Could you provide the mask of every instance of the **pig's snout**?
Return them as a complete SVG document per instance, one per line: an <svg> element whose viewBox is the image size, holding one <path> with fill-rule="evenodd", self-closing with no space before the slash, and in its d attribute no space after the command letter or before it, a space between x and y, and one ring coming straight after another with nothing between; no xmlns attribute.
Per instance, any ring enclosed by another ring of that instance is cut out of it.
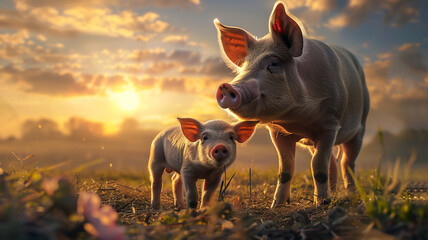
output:
<svg viewBox="0 0 428 240"><path fill-rule="evenodd" d="M219 144L212 149L211 154L213 158L217 161L221 161L224 160L229 157L229 151L225 145L221 144Z"/></svg>
<svg viewBox="0 0 428 240"><path fill-rule="evenodd" d="M216 95L217 100L218 104L221 108L228 108L233 109L239 107L241 103L241 96L239 92L230 84L228 83L222 83L218 88Z"/></svg>

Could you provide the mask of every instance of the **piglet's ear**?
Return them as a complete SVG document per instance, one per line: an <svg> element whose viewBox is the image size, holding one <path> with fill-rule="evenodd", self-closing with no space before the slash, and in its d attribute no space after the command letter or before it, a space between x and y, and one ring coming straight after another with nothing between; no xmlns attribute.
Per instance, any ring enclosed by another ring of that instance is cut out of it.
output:
<svg viewBox="0 0 428 240"><path fill-rule="evenodd" d="M302 31L300 27L296 21L291 17L292 15L286 11L284 3L278 1L275 5L270 17L269 24L270 31L274 40L278 42L283 42L289 49L290 53L293 57L297 57L301 55L303 50L303 36Z"/></svg>
<svg viewBox="0 0 428 240"><path fill-rule="evenodd" d="M198 140L199 139L200 131L202 127L202 124L198 121L194 119L190 118L177 118L181 125L181 129L184 135L189 141L194 142Z"/></svg>
<svg viewBox="0 0 428 240"><path fill-rule="evenodd" d="M235 132L237 136L237 141L240 143L242 143L246 141L250 138L254 131L256 126L259 122L260 121L244 121L236 124L234 127Z"/></svg>
<svg viewBox="0 0 428 240"><path fill-rule="evenodd" d="M218 32L219 43L220 47L223 51L222 52L227 64L228 60L233 64L232 67L241 67L244 62L247 55L249 48L257 41L248 32L240 28L236 27L232 27L221 24L219 20L215 18L214 23Z"/></svg>

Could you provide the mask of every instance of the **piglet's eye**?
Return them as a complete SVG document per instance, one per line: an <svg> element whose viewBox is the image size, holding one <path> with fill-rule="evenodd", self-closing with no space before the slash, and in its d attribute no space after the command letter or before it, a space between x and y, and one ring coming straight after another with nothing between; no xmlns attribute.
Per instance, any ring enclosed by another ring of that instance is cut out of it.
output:
<svg viewBox="0 0 428 240"><path fill-rule="evenodd" d="M208 138L207 136L203 136L203 139L204 141L209 139Z"/></svg>
<svg viewBox="0 0 428 240"><path fill-rule="evenodd" d="M230 140L234 141L234 137L232 136L230 136Z"/></svg>

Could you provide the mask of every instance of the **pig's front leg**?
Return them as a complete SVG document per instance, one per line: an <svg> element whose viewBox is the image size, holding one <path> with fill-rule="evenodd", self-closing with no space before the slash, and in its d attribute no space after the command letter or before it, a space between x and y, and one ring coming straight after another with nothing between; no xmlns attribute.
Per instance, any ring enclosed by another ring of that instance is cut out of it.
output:
<svg viewBox="0 0 428 240"><path fill-rule="evenodd" d="M221 180L222 176L222 171L220 171L213 174L208 178L204 181L204 184L202 196L201 209L208 206L212 197L213 194L216 190Z"/></svg>
<svg viewBox="0 0 428 240"><path fill-rule="evenodd" d="M182 174L182 180L184 184L186 195L186 205L187 209L192 208L197 208L198 202L198 193L196 185L197 177L196 179L193 175L187 174L184 171Z"/></svg>
<svg viewBox="0 0 428 240"><path fill-rule="evenodd" d="M321 133L317 139L315 143L315 150L312 159L311 164L311 168L314 181L314 199L316 204L320 204L325 202L328 197L328 176L329 164L331 156L337 133L337 128L332 130L326 130Z"/></svg>
<svg viewBox="0 0 428 240"><path fill-rule="evenodd" d="M295 156L296 142L298 141L298 137L294 135L285 135L281 133L278 127L268 125L268 127L272 141L274 144L278 154L279 162L279 171L278 180L273 202L271 206L272 208L282 204L290 202L291 188L291 181L293 177L295 166Z"/></svg>

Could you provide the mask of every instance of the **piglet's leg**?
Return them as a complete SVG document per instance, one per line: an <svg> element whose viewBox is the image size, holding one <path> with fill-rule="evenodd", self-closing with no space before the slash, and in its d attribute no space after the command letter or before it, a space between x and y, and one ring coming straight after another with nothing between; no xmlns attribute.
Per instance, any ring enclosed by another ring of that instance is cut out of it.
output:
<svg viewBox="0 0 428 240"><path fill-rule="evenodd" d="M163 167L159 167L153 166L149 168L150 172L151 188L151 204L152 208L156 210L160 208L160 201L162 186L162 176L164 169Z"/></svg>
<svg viewBox="0 0 428 240"><path fill-rule="evenodd" d="M183 195L183 186L181 176L179 173L175 172L173 176L172 177L172 188L174 199L174 206L179 208L184 210L185 206Z"/></svg>
<svg viewBox="0 0 428 240"><path fill-rule="evenodd" d="M205 180L204 183L203 191L202 196L201 209L208 206L211 200L213 193L215 193L216 190L221 180L222 174L221 172L214 174Z"/></svg>
<svg viewBox="0 0 428 240"><path fill-rule="evenodd" d="M299 139L293 135L286 135L282 134L278 128L268 126L269 130L272 141L274 144L278 154L279 162L279 169L278 180L273 202L271 206L272 208L282 204L290 202L291 188L291 181L294 174L295 164L295 155L296 143Z"/></svg>
<svg viewBox="0 0 428 240"><path fill-rule="evenodd" d="M192 208L197 208L198 202L198 193L197 189L196 184L197 179L195 177L186 175L184 172L182 175L182 181L183 179L186 195L186 205L187 209Z"/></svg>

